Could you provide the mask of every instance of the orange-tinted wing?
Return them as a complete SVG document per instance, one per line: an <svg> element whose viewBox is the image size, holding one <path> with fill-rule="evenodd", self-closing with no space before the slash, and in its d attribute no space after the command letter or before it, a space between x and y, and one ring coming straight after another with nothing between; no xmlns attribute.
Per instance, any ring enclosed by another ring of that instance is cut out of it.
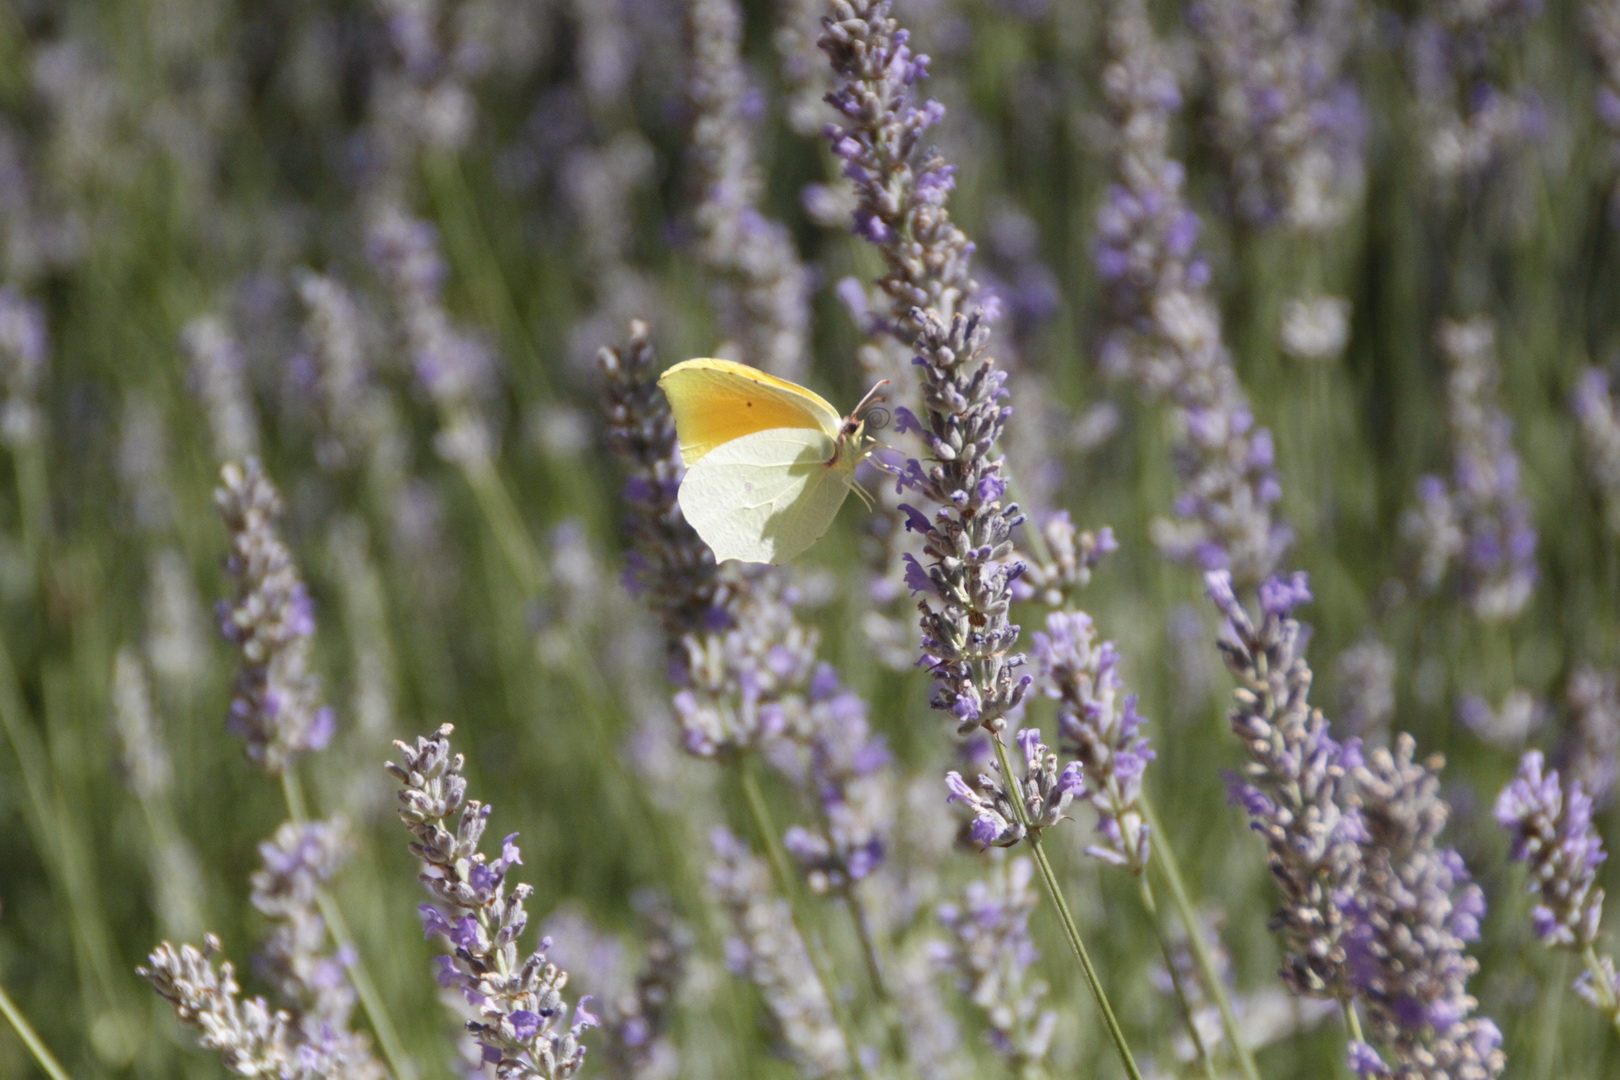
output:
<svg viewBox="0 0 1620 1080"><path fill-rule="evenodd" d="M715 447L753 432L782 428L806 428L821 431L836 441L843 419L826 400L809 390L746 365L722 359L701 358L682 362L665 371L658 381L673 409L683 462L689 468Z"/></svg>

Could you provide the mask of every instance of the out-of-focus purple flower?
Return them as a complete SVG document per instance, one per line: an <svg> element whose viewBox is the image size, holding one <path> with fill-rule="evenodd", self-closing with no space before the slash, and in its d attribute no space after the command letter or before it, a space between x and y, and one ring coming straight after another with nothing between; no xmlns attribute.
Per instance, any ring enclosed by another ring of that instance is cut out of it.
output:
<svg viewBox="0 0 1620 1080"><path fill-rule="evenodd" d="M1356 889L1362 864L1358 842L1364 835L1358 812L1349 804L1349 772L1360 763L1360 746L1354 739L1342 745L1330 735L1328 719L1308 701L1312 672L1304 656L1301 625L1290 616L1293 607L1309 598L1303 573L1288 580L1270 579L1262 589L1262 612L1258 626L1233 593L1229 573L1220 570L1206 575L1211 597L1225 621L1220 647L1228 667L1239 680L1228 719L1251 759L1234 785L1234 796L1246 807L1252 828L1266 841L1268 866L1284 897L1271 925L1282 934L1286 956L1283 975L1295 990L1307 996L1344 999L1352 992L1346 972L1345 918L1339 900Z"/></svg>
<svg viewBox="0 0 1620 1080"><path fill-rule="evenodd" d="M0 443L14 450L37 441L41 437L43 423L38 400L45 374L49 347L49 338L43 309L39 303L28 298L15 288L0 286Z"/></svg>
<svg viewBox="0 0 1620 1080"><path fill-rule="evenodd" d="M486 467L494 452L494 434L484 406L494 392L497 369L495 356L488 343L456 326L444 304L442 292L449 271L439 251L439 234L431 223L410 217L397 203L384 203L376 212L368 233L367 254L388 287L394 311L400 322L417 382L439 412L440 428L434 446L445 459L471 467Z"/></svg>
<svg viewBox="0 0 1620 1080"><path fill-rule="evenodd" d="M1511 65L1502 58L1524 39L1527 27L1541 12L1540 0L1503 0L1491 3L1444 0L1408 34L1410 68L1421 126L1419 145L1428 152L1430 169L1452 187L1475 181L1502 164L1538 138L1546 126L1541 106L1533 94L1510 86Z"/></svg>
<svg viewBox="0 0 1620 1080"><path fill-rule="evenodd" d="M957 976L961 988L975 1006L984 1012L989 1025L988 1040L1013 1070L1040 1065L1047 1053L1056 1024L1056 1013L1041 1006L1048 987L1031 973L1031 966L1038 954L1027 925L1038 898L1031 887L1034 867L1028 858L997 861L985 880L969 882L960 902L940 905L937 916L952 936L935 946L936 964Z"/></svg>
<svg viewBox="0 0 1620 1080"><path fill-rule="evenodd" d="M599 1023L580 999L570 1025L563 993L569 974L546 960L551 939L542 937L538 950L524 959L516 944L528 922L524 904L533 891L527 883L506 887L507 872L521 861L514 835L504 838L499 858L491 860L479 848L492 807L467 798L462 755L452 753L449 742L452 726L443 724L433 736L416 740L415 747L396 741L402 763L387 763L387 769L400 783L398 813L413 837L409 851L426 865L420 879L439 906L426 922L430 934L439 933L455 945L451 956L441 957L441 985L457 987L479 1016L465 1025L498 1075L563 1080L577 1074L587 1053L580 1040L585 1030Z"/></svg>
<svg viewBox="0 0 1620 1080"><path fill-rule="evenodd" d="M296 277L296 288L305 312L300 359L308 366L310 398L319 421L318 461L326 469L353 467L369 458L376 471L400 472L400 465L387 459L401 455L399 423L386 396L375 384L372 356L375 329L371 315L355 292L338 279L306 271Z"/></svg>
<svg viewBox="0 0 1620 1080"><path fill-rule="evenodd" d="M1378 638L1370 636L1339 653L1335 663L1335 674L1338 685L1337 702L1338 724L1346 734L1374 744L1385 744L1396 707L1394 682L1396 673L1395 653Z"/></svg>
<svg viewBox="0 0 1620 1080"><path fill-rule="evenodd" d="M1207 292L1208 271L1196 249L1198 220L1181 195L1185 169L1169 155L1169 120L1181 103L1175 83L1140 0L1121 0L1110 7L1107 31L1109 62L1103 78L1115 140L1113 151L1114 184L1098 217L1096 259L1109 293L1111 327L1102 343L1102 366L1111 373L1129 377L1147 397L1168 396L1175 405L1178 432L1174 458L1182 486L1173 506L1174 517L1154 522L1154 540L1171 558L1209 569L1228 568L1243 586L1253 586L1273 571L1290 541L1290 532L1274 512L1280 493L1268 430L1257 427L1223 341L1218 308Z"/></svg>
<svg viewBox="0 0 1620 1080"><path fill-rule="evenodd" d="M1588 39L1599 68L1600 84L1595 93L1595 109L1599 121L1609 134L1610 142L1608 149L1609 167L1616 174L1611 181L1610 222L1620 226L1620 6L1608 0L1588 0L1582 5L1584 20L1590 35Z"/></svg>
<svg viewBox="0 0 1620 1080"><path fill-rule="evenodd" d="M1602 811L1612 802L1620 772L1620 673L1582 664L1570 677L1564 696L1572 719L1560 757L1564 775L1579 782L1597 810Z"/></svg>
<svg viewBox="0 0 1620 1080"><path fill-rule="evenodd" d="M1613 392L1611 375L1607 370L1593 367L1583 372L1571 396L1571 405L1580 429L1584 454L1583 462L1588 480L1602 497L1608 528L1613 535L1620 535L1620 401ZM1620 25L1620 13L1615 19Z"/></svg>
<svg viewBox="0 0 1620 1080"><path fill-rule="evenodd" d="M694 0L686 5L691 62L687 89L694 115L690 153L700 197L695 214L698 234L697 252L717 285L716 306L726 333L735 341L739 360L789 378L802 378L809 321L809 281L787 228L765 217L758 208L764 182L753 156L751 133L744 111L749 89L739 54L743 20L736 0Z"/></svg>
<svg viewBox="0 0 1620 1080"><path fill-rule="evenodd" d="M769 870L732 834L720 828L710 838L715 853L708 873L709 888L728 912L736 935L727 944L727 966L759 987L785 1052L806 1078L842 1076L850 1068L849 1053L820 981L813 969L805 945L797 932L788 903L773 890Z"/></svg>
<svg viewBox="0 0 1620 1080"><path fill-rule="evenodd" d="M1419 507L1403 516L1402 531L1419 549L1419 583L1426 588L1438 587L1450 559L1460 562L1460 586L1464 600L1478 619L1498 623L1516 617L1530 600L1537 577L1535 558L1537 539L1528 502L1521 491L1519 459L1512 443L1512 424L1499 400L1500 367L1494 352L1495 331L1491 319L1482 316L1465 322L1444 322L1437 337L1448 366L1446 412L1453 464L1450 489L1437 479L1426 477L1419 487Z"/></svg>
<svg viewBox="0 0 1620 1080"><path fill-rule="evenodd" d="M1123 695L1118 652L1112 642L1100 642L1090 617L1081 612L1054 612L1048 616L1046 633L1035 632L1033 652L1040 690L1058 701L1059 736L1065 751L1073 754L1080 769L1083 787L1079 794L1098 812L1098 829L1105 841L1088 848L1088 853L1138 875L1145 870L1149 855L1149 830L1139 804L1142 777L1148 762L1156 756L1138 731L1143 719L1135 711L1135 695Z"/></svg>
<svg viewBox="0 0 1620 1080"><path fill-rule="evenodd" d="M1595 879L1607 855L1592 819L1592 801L1576 780L1565 788L1556 769L1545 769L1542 752L1533 750L1524 754L1516 778L1501 792L1495 807L1496 820L1510 834L1512 859L1526 863L1530 874L1529 887L1539 900L1531 914L1537 936L1549 945L1582 951L1595 942L1599 933L1604 892Z"/></svg>
<svg viewBox="0 0 1620 1080"><path fill-rule="evenodd" d="M1479 965L1466 951L1466 944L1478 938L1485 900L1456 851L1435 845L1450 811L1439 795L1438 758L1426 763L1414 761L1415 741L1402 733L1391 749L1374 748L1353 771L1354 799L1363 827L1360 880L1337 895L1347 927L1343 937L1348 985L1363 1004L1369 1034L1395 1059L1391 1074L1403 1077L1440 1076L1493 1080L1505 1069L1501 1032L1488 1017L1471 1015L1478 1002L1467 993L1467 982ZM1362 1050L1363 1070L1374 1061Z"/></svg>
<svg viewBox="0 0 1620 1080"><path fill-rule="evenodd" d="M1060 510L1047 516L1039 528L1045 549L1045 558L1030 564L1026 572L1015 584L1015 595L1020 600L1033 597L1050 607L1061 607L1072 603L1078 590L1088 584L1096 567L1104 558L1117 550L1118 544L1111 528L1106 526L1096 531L1076 529L1067 511Z"/></svg>
<svg viewBox="0 0 1620 1080"><path fill-rule="evenodd" d="M206 315L191 320L181 331L181 346L188 359L190 383L203 408L217 458L222 461L240 460L258 453L258 424L247 380L246 359L229 325L222 316Z"/></svg>
<svg viewBox="0 0 1620 1080"><path fill-rule="evenodd" d="M1358 7L1352 0L1329 0L1309 5L1276 4L1257 0L1198 0L1189 15L1212 77L1213 135L1225 159L1235 208L1250 226L1280 226L1296 232L1319 234L1341 221L1361 194L1366 120L1358 92L1341 71L1355 36Z"/></svg>
<svg viewBox="0 0 1620 1080"><path fill-rule="evenodd" d="M277 528L283 510L280 496L255 457L224 465L214 502L232 538L225 569L237 586L234 600L220 602L218 614L222 635L239 648L242 658L235 677L228 724L231 731L243 738L248 759L270 773L281 774L301 752L324 747L334 733L333 711L323 702L319 680L310 668L310 643L315 627L313 605L297 567Z"/></svg>

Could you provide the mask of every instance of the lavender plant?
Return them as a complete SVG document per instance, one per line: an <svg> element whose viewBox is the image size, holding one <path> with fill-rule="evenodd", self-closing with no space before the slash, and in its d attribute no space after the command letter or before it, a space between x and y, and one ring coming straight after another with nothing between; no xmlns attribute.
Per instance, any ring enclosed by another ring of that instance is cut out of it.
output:
<svg viewBox="0 0 1620 1080"><path fill-rule="evenodd" d="M1612 957L1597 952L1604 897L1596 875L1608 856L1593 821L1593 801L1577 779L1564 786L1557 769L1546 769L1543 754L1532 749L1522 757L1517 776L1500 793L1495 808L1496 821L1509 833L1512 859L1525 863L1529 872L1528 888L1538 899L1532 913L1532 925L1537 937L1549 947L1567 949L1581 958L1586 969L1575 984L1578 993L1620 1029L1620 984Z"/></svg>
<svg viewBox="0 0 1620 1080"><path fill-rule="evenodd" d="M413 837L409 851L423 863L419 878L437 903L419 907L426 937L441 936L451 949L438 958L440 985L457 989L478 1014L465 1023L495 1075L523 1080L563 1080L576 1074L585 1062L584 1032L600 1022L580 998L570 1018L563 995L569 976L545 958L551 939L542 938L538 950L522 958L517 942L528 922L524 904L534 890L527 883L506 887L507 871L522 862L514 833L502 840L500 856L492 860L479 848L492 807L467 797L462 755L452 753L449 742L452 725L442 725L432 737L418 737L414 747L396 741L402 764L388 763L387 770L400 782L398 813Z"/></svg>

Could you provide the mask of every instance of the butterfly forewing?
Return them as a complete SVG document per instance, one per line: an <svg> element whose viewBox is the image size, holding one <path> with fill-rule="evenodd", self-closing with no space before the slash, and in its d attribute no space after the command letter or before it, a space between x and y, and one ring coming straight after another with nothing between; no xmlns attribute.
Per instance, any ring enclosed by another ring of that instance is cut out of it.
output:
<svg viewBox="0 0 1620 1080"><path fill-rule="evenodd" d="M834 454L835 441L816 429L782 428L753 433L728 441L710 452L688 469L678 495L683 514L719 560L734 559L748 562L779 563L793 559L826 533L849 491L853 467L827 464Z"/></svg>
<svg viewBox="0 0 1620 1080"><path fill-rule="evenodd" d="M836 440L843 419L827 401L811 391L748 366L725 360L704 358L686 361L669 368L658 380L674 411L683 463L690 467L716 448L747 435L774 429L810 429Z"/></svg>

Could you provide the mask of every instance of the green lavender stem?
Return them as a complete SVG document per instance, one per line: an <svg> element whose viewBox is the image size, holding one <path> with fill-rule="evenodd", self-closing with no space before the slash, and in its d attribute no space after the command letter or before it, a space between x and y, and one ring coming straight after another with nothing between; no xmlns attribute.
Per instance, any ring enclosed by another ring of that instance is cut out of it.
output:
<svg viewBox="0 0 1620 1080"><path fill-rule="evenodd" d="M71 1080L70 1076L57 1060L44 1042L1 985L0 987L0 1012L12 1026L39 1066L51 1080Z"/></svg>
<svg viewBox="0 0 1620 1080"><path fill-rule="evenodd" d="M1250 1050L1243 1039L1225 986L1219 975L1180 871L1179 862L1166 832L1161 826L1151 801L1144 790L1139 799L1139 804L1152 832L1154 860L1165 876L1172 902L1188 936L1188 941L1201 976L1221 1016L1224 1030L1246 1080L1260 1080L1260 1075Z"/></svg>
<svg viewBox="0 0 1620 1080"><path fill-rule="evenodd" d="M1207 1080L1217 1080L1214 1063L1198 1029L1195 1015L1176 965L1172 949L1159 915L1159 908L1148 877L1144 874L1138 877L1139 889L1143 905L1152 922L1173 988L1188 1026L1189 1034Z"/></svg>
<svg viewBox="0 0 1620 1080"><path fill-rule="evenodd" d="M1101 1011L1110 1037L1131 1080L1143 1079L1071 913L1045 851L1039 832L1031 827L1023 797L1004 743L997 732L991 732L991 740L996 752L999 767L1014 795L1011 800L1020 822L1026 829L1031 851L1049 897L1057 910L1066 939L1080 966L1093 996Z"/></svg>

